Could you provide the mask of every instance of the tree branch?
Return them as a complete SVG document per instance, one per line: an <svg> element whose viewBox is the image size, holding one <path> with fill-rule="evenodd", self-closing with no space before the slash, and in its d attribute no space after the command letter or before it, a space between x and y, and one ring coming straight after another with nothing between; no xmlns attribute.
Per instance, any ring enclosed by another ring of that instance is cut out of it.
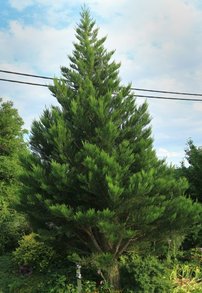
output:
<svg viewBox="0 0 202 293"><path fill-rule="evenodd" d="M83 227L84 233L85 231L90 238L93 244L97 251L102 252L103 252L94 235L91 227L88 228L90 229L84 228Z"/></svg>
<svg viewBox="0 0 202 293"><path fill-rule="evenodd" d="M118 251L122 243L123 237L120 237L118 244L116 246L114 255L115 257L118 253Z"/></svg>
<svg viewBox="0 0 202 293"><path fill-rule="evenodd" d="M117 245L116 246L114 255L115 257L118 253L118 249L119 250L122 243L123 237L121 236ZM125 227L130 217L130 213L129 213L126 218L125 223Z"/></svg>
<svg viewBox="0 0 202 293"><path fill-rule="evenodd" d="M140 238L138 237L134 238L130 238L117 253L118 256L122 255L125 250L127 249L131 242L133 242L137 240L138 239Z"/></svg>

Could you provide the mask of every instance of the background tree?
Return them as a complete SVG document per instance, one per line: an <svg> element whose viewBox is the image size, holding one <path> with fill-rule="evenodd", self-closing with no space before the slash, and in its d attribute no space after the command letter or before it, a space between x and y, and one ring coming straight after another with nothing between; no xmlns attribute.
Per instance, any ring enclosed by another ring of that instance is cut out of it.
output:
<svg viewBox="0 0 202 293"><path fill-rule="evenodd" d="M202 152L202 148L195 146L192 140L189 140L187 144L187 148L185 150L185 157L186 161L181 163L181 168L179 168L179 174L185 176L187 179L189 183L189 187L187 191L188 194L195 200L202 202Z"/></svg>
<svg viewBox="0 0 202 293"><path fill-rule="evenodd" d="M24 131L22 128L23 122L17 111L13 106L12 102L4 102L0 98L0 228L1 232L0 241L0 253L3 253L6 249L7 251L15 246L26 225L25 224L25 220L20 214L15 211L14 206L18 200L19 194L19 186L18 177L22 171L22 166L21 168L19 157L22 152L26 150L25 144L23 138Z"/></svg>
<svg viewBox="0 0 202 293"><path fill-rule="evenodd" d="M39 121L33 121L30 143L32 154L24 158L25 173L22 178L24 184L21 202L21 209L27 212L34 228L43 236L59 248L59 252L67 254L76 253L104 271L106 278L115 288L119 288L119 268L118 264L120 256L128 251L132 251L144 243L167 241L180 235L184 235L199 217L200 207L184 196L184 192L187 186L186 181L182 179L175 181L174 176L174 170L166 166L164 162L157 159L154 149L151 135L150 120L146 102L138 107L130 86L121 86L119 75L119 69L120 65L111 60L114 52L108 52L104 47L105 38L98 39L98 29L85 8L81 14L81 21L76 30L77 43L75 43L73 53L70 57L70 66L61 68L63 77L59 81L55 80L54 85L49 88L61 106L45 110Z"/></svg>
<svg viewBox="0 0 202 293"><path fill-rule="evenodd" d="M190 196L193 200L197 202L202 203L202 149L194 144L192 140L189 140L187 144L187 148L185 150L185 159L186 160L181 163L181 167L176 170L177 177L182 176L184 176L187 180L189 184L188 188L186 192L188 196ZM202 244L202 234L201 223L197 224L199 225L195 225L194 229L192 229L192 232L186 240L184 245L186 246L184 247L192 247L201 246Z"/></svg>

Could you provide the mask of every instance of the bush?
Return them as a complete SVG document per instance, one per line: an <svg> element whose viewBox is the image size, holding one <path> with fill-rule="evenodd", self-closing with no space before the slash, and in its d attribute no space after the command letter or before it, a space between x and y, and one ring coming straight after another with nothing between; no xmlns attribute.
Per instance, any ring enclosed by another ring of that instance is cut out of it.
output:
<svg viewBox="0 0 202 293"><path fill-rule="evenodd" d="M3 255L5 256L0 256L0 293L5 293L9 292L8 287L10 283L11 279L12 261L11 255Z"/></svg>
<svg viewBox="0 0 202 293"><path fill-rule="evenodd" d="M174 265L171 275L171 279L173 283L174 286L173 293L188 293L186 292L195 293L201 293L202 291L202 272L201 267L194 263L178 263Z"/></svg>
<svg viewBox="0 0 202 293"><path fill-rule="evenodd" d="M12 257L11 253L6 255L0 257L0 293L43 293L39 291L37 291L38 284L40 284L43 279L44 284L46 281L44 277L33 276L27 277L22 276L14 270L13 269L13 264Z"/></svg>
<svg viewBox="0 0 202 293"><path fill-rule="evenodd" d="M51 272L47 271L46 273L34 272L29 276L24 276L13 270L12 255L8 254L0 257L0 293L78 293L76 282L75 273L74 269L72 272L74 275L74 279L69 278L69 274L65 273L70 269L67 266L67 270L56 270ZM96 287L96 283L88 280L82 279L82 293L116 293L112 290L109 290L109 288L104 286L98 290Z"/></svg>
<svg viewBox="0 0 202 293"><path fill-rule="evenodd" d="M121 274L121 280L122 286L125 291L124 292L152 293L161 293L166 292L164 293L172 292L171 289L172 285L170 279L170 272L168 268L161 262L155 257L149 256L144 258L136 254L122 258L121 263L122 261Z"/></svg>
<svg viewBox="0 0 202 293"><path fill-rule="evenodd" d="M45 244L44 242L40 241L39 240L38 235L34 233L31 233L31 234L23 236L21 240L19 240L19 247L13 252L14 262L19 266L29 267L31 269L36 270L42 272L46 270L50 264L53 259L54 255L53 249Z"/></svg>
<svg viewBox="0 0 202 293"><path fill-rule="evenodd" d="M9 252L13 249L15 249L19 240L26 231L28 231L28 226L26 222L24 217L13 209L9 208L7 204L1 201L0 204L0 232L1 230L0 237L0 255L5 254L3 253Z"/></svg>
<svg viewBox="0 0 202 293"><path fill-rule="evenodd" d="M69 283L67 277L66 277L63 275L58 275L58 277L54 279L53 280L50 284L49 282L49 288L47 292L48 293L78 293L77 285L75 284ZM96 286L95 282L87 281L82 280L82 293L88 293L97 292L96 290Z"/></svg>
<svg viewBox="0 0 202 293"><path fill-rule="evenodd" d="M190 255L191 253L191 258L192 262L193 262L199 265L200 267L202 264L202 248L193 248L192 250L191 248Z"/></svg>
<svg viewBox="0 0 202 293"><path fill-rule="evenodd" d="M29 276L24 276L20 274L13 269L13 262L12 257L11 253L0 257L0 293L68 293L72 292L66 289L71 287L74 285L68 285L67 277L62 274L56 273L43 273L33 272L33 274Z"/></svg>

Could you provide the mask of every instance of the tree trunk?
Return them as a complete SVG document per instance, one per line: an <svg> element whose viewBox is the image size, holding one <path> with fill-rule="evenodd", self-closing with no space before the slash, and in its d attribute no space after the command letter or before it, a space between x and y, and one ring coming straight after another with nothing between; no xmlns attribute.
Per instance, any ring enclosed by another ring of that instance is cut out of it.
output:
<svg viewBox="0 0 202 293"><path fill-rule="evenodd" d="M107 278L108 276L108 281L110 284L115 290L119 290L120 288L120 273L118 263L114 264L109 270L108 274Z"/></svg>

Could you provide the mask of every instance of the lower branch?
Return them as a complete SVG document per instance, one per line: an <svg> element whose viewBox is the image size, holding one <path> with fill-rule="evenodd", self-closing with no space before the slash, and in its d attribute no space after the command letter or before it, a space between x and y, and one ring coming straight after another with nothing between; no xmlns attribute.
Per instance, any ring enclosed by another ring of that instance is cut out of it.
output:
<svg viewBox="0 0 202 293"><path fill-rule="evenodd" d="M122 252L125 252L131 243L132 242L134 242L140 238L138 237L134 238L130 238L122 247L117 253L118 256L120 256L124 253Z"/></svg>
<svg viewBox="0 0 202 293"><path fill-rule="evenodd" d="M91 228L90 226L88 229L86 228L83 229L87 234L90 238L96 250L96 251L103 252L95 237Z"/></svg>

